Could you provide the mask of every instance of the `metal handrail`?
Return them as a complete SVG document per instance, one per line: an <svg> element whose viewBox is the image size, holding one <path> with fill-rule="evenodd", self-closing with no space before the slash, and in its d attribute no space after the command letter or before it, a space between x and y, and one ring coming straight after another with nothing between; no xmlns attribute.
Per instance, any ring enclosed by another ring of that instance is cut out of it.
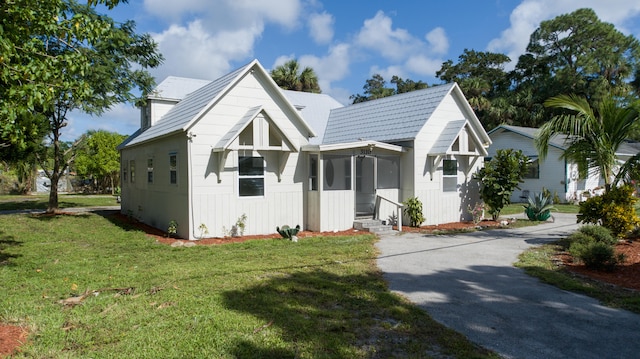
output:
<svg viewBox="0 0 640 359"><path fill-rule="evenodd" d="M396 213L398 224L397 222L398 231L401 232L402 230L402 213L401 208L405 206L402 204L384 197L376 193L375 210L374 219L379 219L379 211L381 200L384 200L396 206Z"/></svg>

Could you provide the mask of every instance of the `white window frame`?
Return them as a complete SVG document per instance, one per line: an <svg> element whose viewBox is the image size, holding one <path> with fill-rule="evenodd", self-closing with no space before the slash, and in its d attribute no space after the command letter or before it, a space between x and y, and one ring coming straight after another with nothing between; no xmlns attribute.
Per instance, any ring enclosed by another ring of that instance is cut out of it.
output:
<svg viewBox="0 0 640 359"><path fill-rule="evenodd" d="M266 192L266 181L265 181L266 163L264 156L250 156L242 155L238 154L238 197L243 198L253 198L264 197ZM262 162L262 174L241 174L240 164L242 158L260 159ZM242 180L252 180L255 179L262 179L262 194L254 195L243 195L241 192L242 185L241 184Z"/></svg>
<svg viewBox="0 0 640 359"><path fill-rule="evenodd" d="M171 152L173 153L169 153L169 184L174 185L178 185L178 159L177 152ZM176 158L175 159L174 163L172 165L172 157Z"/></svg>

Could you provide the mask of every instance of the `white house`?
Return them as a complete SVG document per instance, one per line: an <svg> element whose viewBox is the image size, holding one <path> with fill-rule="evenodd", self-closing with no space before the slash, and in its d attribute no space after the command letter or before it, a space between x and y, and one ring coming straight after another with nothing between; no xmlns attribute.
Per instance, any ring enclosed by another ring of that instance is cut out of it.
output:
<svg viewBox="0 0 640 359"><path fill-rule="evenodd" d="M170 221L178 223L177 233L181 238L198 239L206 226L210 236L223 236L244 216L244 234L274 233L276 226L289 225L315 231L343 230L352 227L356 218L376 216L385 220L398 210L397 204L414 195L422 201L427 225L470 219L467 207L478 201L477 186L471 176L483 162L490 140L456 83L444 85L345 107L328 95L282 91L256 60L214 81L207 81L170 77L161 83L151 95L141 113L141 128L120 145L122 172L122 212L165 231Z"/></svg>
<svg viewBox="0 0 640 359"><path fill-rule="evenodd" d="M493 144L489 148L489 157L494 156L498 149L518 149L531 159L529 174L524 178L524 183L520 184L521 191L514 191L511 197L511 202L526 202L528 197L540 192L544 189L549 190L552 195L557 194L561 201L574 202L583 200L589 195L599 194L603 190L604 180L598 172L590 173L588 178L579 178L577 165L567 161L561 157L567 147L564 135L556 135L551 138L547 155L544 161L540 161L535 145L538 129L534 128L506 125L501 125L488 132ZM637 143L628 142L621 145L616 154L621 164L628 159L640 151Z"/></svg>

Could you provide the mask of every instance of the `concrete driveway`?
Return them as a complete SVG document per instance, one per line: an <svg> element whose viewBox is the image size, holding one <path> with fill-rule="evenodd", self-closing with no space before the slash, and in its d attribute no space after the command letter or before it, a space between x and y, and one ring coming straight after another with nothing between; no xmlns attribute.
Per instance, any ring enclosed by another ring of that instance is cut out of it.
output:
<svg viewBox="0 0 640 359"><path fill-rule="evenodd" d="M377 245L381 252L377 262L391 290L401 294L425 310L437 321L463 334L475 343L495 351L505 358L640 358L640 316L627 311L608 308L588 297L558 289L529 276L512 265L520 253L529 247L559 239L577 228L575 215L557 214L553 223L519 229L481 231L462 235L442 236L427 236L416 234L384 235Z"/></svg>

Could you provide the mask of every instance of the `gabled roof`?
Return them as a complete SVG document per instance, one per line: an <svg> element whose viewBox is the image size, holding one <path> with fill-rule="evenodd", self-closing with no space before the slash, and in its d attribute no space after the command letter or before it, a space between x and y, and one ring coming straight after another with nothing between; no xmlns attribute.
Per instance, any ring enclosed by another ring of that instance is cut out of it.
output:
<svg viewBox="0 0 640 359"><path fill-rule="evenodd" d="M498 133L505 131L512 132L530 139L533 140L537 137L539 130L538 128L525 127L508 125L500 125L488 132L489 136ZM567 136L559 134L555 134L557 135L552 136L549 142L549 146L555 147L561 150L566 150L567 146L566 140Z"/></svg>
<svg viewBox="0 0 640 359"><path fill-rule="evenodd" d="M264 78L277 90L277 86L266 71L256 59L248 64L239 68L232 72L206 84L187 95L164 115L157 123L143 131L133 138L127 139L128 143L124 146L131 146L157 138L180 132L187 132L202 116L207 111L238 82L249 73L254 71ZM312 128L309 126L281 91L273 91L280 95L284 102L291 112L305 127L310 137L312 137L316 135ZM186 79L179 78L175 81L181 82ZM186 91L177 91L176 93L183 93ZM196 82L192 86L197 86Z"/></svg>
<svg viewBox="0 0 640 359"><path fill-rule="evenodd" d="M171 76L169 76L158 85L148 96L151 99L158 99L173 100L177 101L181 100L189 94L210 83L211 81L207 80L186 78Z"/></svg>
<svg viewBox="0 0 640 359"><path fill-rule="evenodd" d="M463 130L470 122L466 120L449 121L428 153L431 155L441 155L450 154L448 152ZM470 141L473 141L479 154L486 156L488 152L481 140L473 129L469 128L472 130L467 133Z"/></svg>
<svg viewBox="0 0 640 359"><path fill-rule="evenodd" d="M331 109L343 107L345 106L329 95L287 90L281 90L284 94L295 107L301 111L303 117L314 130L318 136L309 140L309 144L318 144L322 143L323 137Z"/></svg>
<svg viewBox="0 0 640 359"><path fill-rule="evenodd" d="M457 84L451 83L383 98L356 104L332 110L329 119L322 144L329 144L356 141L360 139L372 140L384 142L396 142L415 139L432 115L438 106L446 97L454 93L464 99L463 95ZM466 106L463 110L469 115L468 120L476 126L482 126L465 99ZM482 143L490 141L488 137L484 136Z"/></svg>

